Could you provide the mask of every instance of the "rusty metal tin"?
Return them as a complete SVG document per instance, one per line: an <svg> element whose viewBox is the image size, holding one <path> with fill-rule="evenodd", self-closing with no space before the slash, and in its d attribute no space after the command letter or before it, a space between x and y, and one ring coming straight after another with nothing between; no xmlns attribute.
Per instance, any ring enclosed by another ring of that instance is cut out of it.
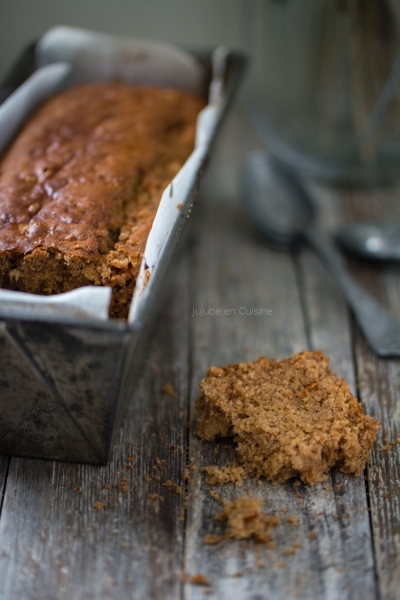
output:
<svg viewBox="0 0 400 600"><path fill-rule="evenodd" d="M162 295L161 290L166 269L175 255L174 249L186 221L187 210L197 192L211 149L212 143L203 157L194 182L188 194L179 220L167 240L162 263L154 273L151 289L144 299L131 323L112 320L102 320L71 315L40 314L26 307L20 311L0 303L0 454L101 464L106 464L114 440L135 390L135 386L144 360L147 344ZM220 82L221 109L214 124L210 142L214 140L240 81L247 60L241 53L226 52ZM35 46L29 46L0 89L0 98L4 101L35 69ZM206 53L194 53L211 73L212 52Z"/></svg>

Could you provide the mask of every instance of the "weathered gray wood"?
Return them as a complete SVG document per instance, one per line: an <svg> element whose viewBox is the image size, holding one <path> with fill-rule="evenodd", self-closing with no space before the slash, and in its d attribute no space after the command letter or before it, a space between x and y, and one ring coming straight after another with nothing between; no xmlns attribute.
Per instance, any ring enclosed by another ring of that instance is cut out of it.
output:
<svg viewBox="0 0 400 600"><path fill-rule="evenodd" d="M12 458L0 524L0 595L2 599L73 600L172 598L179 596L183 533L183 495L162 486L168 479L181 486L181 475L185 460L188 371L186 266L184 260L180 269L172 302L160 317L149 359L141 383L120 433L109 466L105 468ZM165 384L171 384L177 395L173 397L162 391ZM104 502L105 506L96 511L96 502ZM153 477L152 481L146 481L146 475ZM152 493L163 496L151 498Z"/></svg>
<svg viewBox="0 0 400 600"><path fill-rule="evenodd" d="M221 505L209 496L210 488L199 473L200 467L212 464L225 465L235 459L232 444L219 442L220 453L215 455L214 444L204 444L190 432L190 457L195 467L190 480L186 540L185 569L189 575L201 573L210 580L210 598L272 598L277 599L304 598L343 599L358 598L356 579L360 584L361 593L367 598L375 598L370 532L366 515L366 495L362 479L351 483L336 473L333 480L308 489L293 488L291 484L273 486L265 482L262 488L247 480L241 490L231 485L216 490L223 498L232 499L246 492L264 500L264 509L270 514L279 516L282 506L299 519L299 527L294 527L283 518L281 524L274 532L277 548L272 550L226 541L216 546L203 544L204 535L222 530L213 518ZM237 205L237 188L222 189L220 170L216 177L209 180L199 227L203 232L197 247L194 265L192 307L236 308L236 315L227 316L193 317L191 323L193 334L191 403L193 408L198 392L198 384L210 365L257 358L261 353L275 358L305 349L308 343L296 270L296 263L291 256L270 251L244 226L243 217ZM312 342L324 345L328 354L333 352L335 367L341 366L341 373L352 376L350 343L345 310L338 299L330 307L341 320L340 335L333 339L334 346L329 353L327 339L323 338L316 313L322 289L316 293L315 287L318 271L311 258L305 256L302 269L313 270L304 285L308 287L303 299L312 301L308 320ZM238 118L236 133L231 130L225 138L223 183L236 176L240 159L245 153L245 127ZM241 306L259 306L273 309L271 317L240 316L237 309ZM202 598L203 590L189 583L185 583L185 598ZM285 556L284 551L295 542L303 544L294 555ZM353 504L352 527L347 526L345 514ZM338 483L343 480L343 492L332 492L332 482ZM342 342L345 342L344 361L340 359ZM335 320L333 314L328 326L334 330ZM241 149L240 156L233 156L233 148ZM236 571L242 571L242 577L234 577ZM308 538L309 533L316 534L313 539ZM349 535L356 537L349 544Z"/></svg>
<svg viewBox="0 0 400 600"><path fill-rule="evenodd" d="M3 502L3 497L6 484L6 480L8 471L9 463L10 459L8 458L10 457L0 456L0 516L1 514L1 510Z"/></svg>
<svg viewBox="0 0 400 600"><path fill-rule="evenodd" d="M350 313L342 294L316 256L307 248L300 255L300 273L311 348L320 349L330 358L330 366L337 375L344 378L353 393L357 393L354 368ZM367 492L363 475L357 478L343 474L337 470L331 472L331 478L341 538L343 546L342 550L346 566L348 592L350 598L375 598L377 595L372 537L368 512ZM320 186L315 186L310 190L318 206L318 226L327 234L335 229L342 218L340 192ZM340 490L335 489L339 483Z"/></svg>
<svg viewBox="0 0 400 600"><path fill-rule="evenodd" d="M370 505L380 593L385 600L400 599L400 446L396 445L390 446L390 442L396 440L400 434L400 365L398 360L386 361L377 359L368 348L360 333L356 329L356 353L358 374L358 384L361 398L371 415L381 420L382 426L378 436L378 442L372 453L371 465L368 471L368 482ZM400 319L400 271L398 265L368 264L353 260L351 264L358 279L394 314ZM377 219L400 220L399 187L394 187L378 192L354 192L346 197L343 204L344 212L354 219Z"/></svg>

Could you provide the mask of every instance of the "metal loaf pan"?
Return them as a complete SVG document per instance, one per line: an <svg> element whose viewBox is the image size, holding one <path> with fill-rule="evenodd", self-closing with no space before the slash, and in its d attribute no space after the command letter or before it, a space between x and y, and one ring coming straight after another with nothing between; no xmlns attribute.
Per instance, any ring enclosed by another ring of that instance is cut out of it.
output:
<svg viewBox="0 0 400 600"><path fill-rule="evenodd" d="M149 239L137 284L128 322L107 319L104 310L93 316L77 308L77 303L67 304L61 309L56 297L44 298L18 292L0 292L0 454L101 464L106 464L113 442L132 397L145 354L149 333L162 296L160 292L166 268L174 257L174 250L200 182L213 142L242 76L246 61L242 54L220 49L215 52L192 53L203 65L210 102L201 118L206 121L193 154L180 172L165 192ZM1 102L9 102L9 96L38 69L38 41L25 51L0 89ZM69 294L85 294L96 299L109 298L105 289L88 287ZM97 47L105 37L80 30L60 29L65 38L69 33L96 37ZM168 209L168 199L173 195L182 206L177 216ZM53 50L57 45L56 30L52 30ZM90 52L85 58L90 69ZM124 64L130 60L124 52ZM114 38L107 36L107 43Z"/></svg>

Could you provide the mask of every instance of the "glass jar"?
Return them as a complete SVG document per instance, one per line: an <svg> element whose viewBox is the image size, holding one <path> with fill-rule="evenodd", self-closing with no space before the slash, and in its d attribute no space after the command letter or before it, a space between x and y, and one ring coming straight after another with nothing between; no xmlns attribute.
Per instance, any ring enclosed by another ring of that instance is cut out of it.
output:
<svg viewBox="0 0 400 600"><path fill-rule="evenodd" d="M338 182L363 183L379 182L400 177L400 0L243 0L243 34L245 45L253 58L247 101L252 118L260 135L272 153L281 160L309 175Z"/></svg>

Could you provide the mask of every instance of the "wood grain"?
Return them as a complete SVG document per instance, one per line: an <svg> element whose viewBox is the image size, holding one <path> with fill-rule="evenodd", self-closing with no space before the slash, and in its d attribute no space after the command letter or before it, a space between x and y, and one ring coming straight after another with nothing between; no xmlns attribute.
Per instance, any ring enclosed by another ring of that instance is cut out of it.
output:
<svg viewBox="0 0 400 600"><path fill-rule="evenodd" d="M183 495L162 485L169 480L181 486L181 475L185 460L188 373L187 316L186 280L187 267L184 260L176 280L176 292L170 304L160 317L147 367L115 446L111 461L107 468L23 459L11 459L3 510L0 521L0 575L2 600L27 598L45 600L64 599L85 600L139 598L174 598L179 596L183 535ZM162 389L169 383L176 395L170 396Z"/></svg>
<svg viewBox="0 0 400 600"><path fill-rule="evenodd" d="M0 517L1 515L1 511L3 503L3 498L5 490L6 482L8 471L9 464L10 460L9 457L1 456L0 457Z"/></svg>
<svg viewBox="0 0 400 600"><path fill-rule="evenodd" d="M378 434L378 442L372 453L370 465L368 469L368 488L380 594L386 600L399 600L400 594L400 446L389 444L400 437L400 364L398 360L379 360L370 351L360 333L356 330L355 348L356 352L358 383L360 396L369 413L381 421L382 427ZM368 263L352 260L350 264L355 275L364 286L373 294L395 315L400 319L400 270L398 264ZM399 187L392 187L382 191L348 193L343 199L343 213L351 218L360 220L377 219L395 221L400 219Z"/></svg>
<svg viewBox="0 0 400 600"><path fill-rule="evenodd" d="M261 487L248 480L240 490L231 484L215 490L227 499L250 493L263 500L265 513L280 516L281 523L272 536L278 544L274 551L249 543L225 542L214 546L204 545L204 535L221 532L221 527L214 518L221 505L209 495L211 487L204 483L204 476L199 474L201 467L212 464L223 466L235 459L232 443L207 444L198 440L192 430L190 436L190 459L195 470L191 472L185 551L185 569L189 577L200 572L210 581L210 598L272 598L276 599L303 598L360 598L359 593L369 599L376 598L372 545L364 480L333 473L330 481L308 488L293 488L292 482L274 487L265 481ZM303 253L300 261L291 256L270 251L245 225L235 190L224 194L210 177L207 202L199 220L199 228L208 234L200 238L195 255L192 282L193 305L207 307L263 306L273 308L271 317L240 316L198 317L192 319L192 371L191 400L192 410L198 394L198 384L211 364L219 365L242 360L253 360L261 354L278 357L302 350L310 344L323 348L333 359L333 367L354 386L351 343L347 310L337 292L312 256ZM184 598L201 598L203 590L186 582ZM285 555L286 549L297 543L302 544L293 555ZM298 528L291 525L284 515L292 515L298 518ZM231 169L238 171L238 164L230 153ZM246 131L240 130L237 134L243 145Z"/></svg>
<svg viewBox="0 0 400 600"><path fill-rule="evenodd" d="M306 249L300 254L300 273L311 347L321 349L330 359L330 366L337 375L344 378L353 394L357 394L356 376L353 359L352 326L349 310L341 292L319 260L310 250ZM334 469L331 473L331 483L335 496L336 514L340 531L342 560L346 570L348 598L376 598L377 594L372 536L368 511L367 491L364 476L356 477L343 474ZM315 186L309 189L318 208L318 226L325 235L333 231L341 220L341 210L340 193L322 186Z"/></svg>

